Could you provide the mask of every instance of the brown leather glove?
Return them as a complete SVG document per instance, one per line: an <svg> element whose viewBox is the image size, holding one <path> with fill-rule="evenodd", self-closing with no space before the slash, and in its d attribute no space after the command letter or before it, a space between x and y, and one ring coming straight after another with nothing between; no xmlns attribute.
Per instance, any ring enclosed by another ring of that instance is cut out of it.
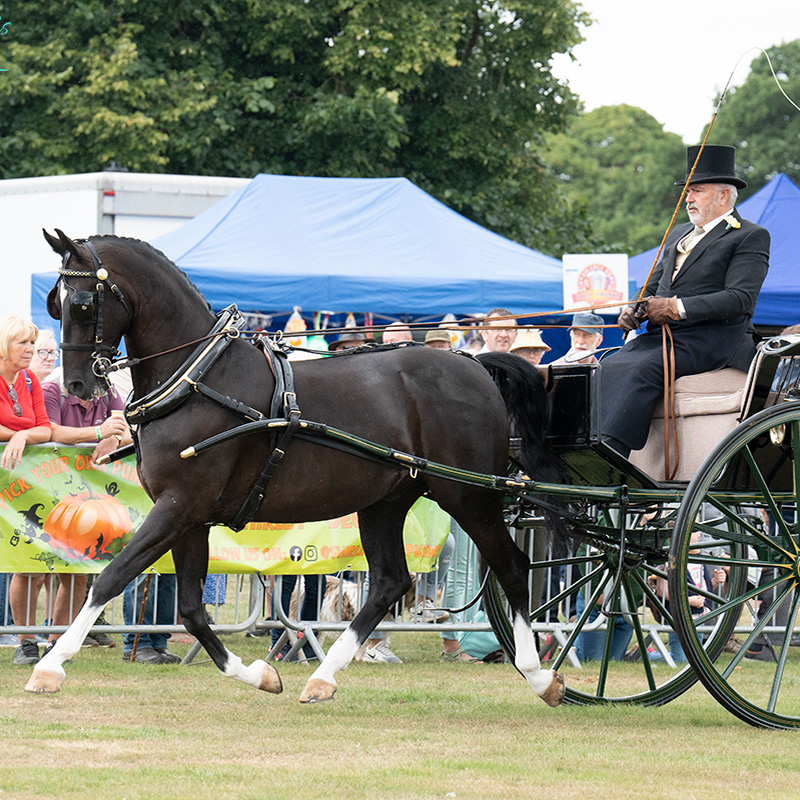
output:
<svg viewBox="0 0 800 800"><path fill-rule="evenodd" d="M617 325L626 333L637 329L641 323L641 319L637 318L636 313L637 306L629 305L623 309L617 320Z"/></svg>
<svg viewBox="0 0 800 800"><path fill-rule="evenodd" d="M680 315L677 303L677 298L673 297L651 297L646 300L645 305L646 314L649 321L657 325L661 325L673 320L680 320Z"/></svg>

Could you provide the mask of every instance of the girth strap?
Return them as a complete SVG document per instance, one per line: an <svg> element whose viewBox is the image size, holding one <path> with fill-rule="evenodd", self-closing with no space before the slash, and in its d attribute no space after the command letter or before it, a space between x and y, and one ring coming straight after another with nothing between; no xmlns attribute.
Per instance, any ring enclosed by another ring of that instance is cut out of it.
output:
<svg viewBox="0 0 800 800"><path fill-rule="evenodd" d="M227 526L236 531L240 530L251 521L261 504L269 481L283 458L289 443L298 429L300 422L300 410L297 404L293 379L293 371L286 354L282 351L273 349L268 340L261 340L260 343L274 373L276 386L271 405L271 417L283 416L288 423L276 443L259 478L251 489L247 499L235 516Z"/></svg>

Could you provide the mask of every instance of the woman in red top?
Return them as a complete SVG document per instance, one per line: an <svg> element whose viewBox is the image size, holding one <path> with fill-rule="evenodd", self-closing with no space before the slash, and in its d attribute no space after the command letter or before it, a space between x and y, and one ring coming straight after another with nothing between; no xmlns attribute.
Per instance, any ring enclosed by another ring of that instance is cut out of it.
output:
<svg viewBox="0 0 800 800"><path fill-rule="evenodd" d="M34 324L17 316L8 316L0 322L0 373L6 384L0 383L0 441L8 442L0 458L0 469L12 470L19 465L26 444L40 443L50 441L51 430L39 381L35 374L29 369L35 346L38 330Z"/></svg>
<svg viewBox="0 0 800 800"><path fill-rule="evenodd" d="M0 457L0 469L10 471L19 466L26 445L47 442L52 435L39 380L30 367L38 331L31 322L16 316L9 316L0 321L0 382L0 442L7 442ZM38 647L32 634L24 634L19 637L19 643L15 657L15 663L29 664L38 662ZM32 624L32 619L23 620L27 615L19 606L19 600L15 594L16 588L12 580L9 596L13 616L18 624Z"/></svg>

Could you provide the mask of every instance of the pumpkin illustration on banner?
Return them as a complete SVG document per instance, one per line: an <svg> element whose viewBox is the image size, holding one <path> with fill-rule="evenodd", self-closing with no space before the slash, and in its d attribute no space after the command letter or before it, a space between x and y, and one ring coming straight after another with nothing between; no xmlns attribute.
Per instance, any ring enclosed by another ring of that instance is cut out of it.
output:
<svg viewBox="0 0 800 800"><path fill-rule="evenodd" d="M128 534L133 526L128 510L114 496L119 492L115 483L107 485L105 494L88 491L75 495L70 495L57 503L44 522L44 531L50 538L50 545L55 549L63 550L78 558L98 558L103 556L110 557L108 546L114 541Z"/></svg>

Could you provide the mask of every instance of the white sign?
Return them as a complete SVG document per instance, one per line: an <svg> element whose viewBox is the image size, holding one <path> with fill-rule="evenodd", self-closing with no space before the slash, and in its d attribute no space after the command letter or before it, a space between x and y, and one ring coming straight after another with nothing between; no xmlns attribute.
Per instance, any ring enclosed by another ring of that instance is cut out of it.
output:
<svg viewBox="0 0 800 800"><path fill-rule="evenodd" d="M597 309L600 314L617 314L628 299L628 256L623 254L566 254L562 256L564 309L583 308ZM619 304L612 307L611 303Z"/></svg>

